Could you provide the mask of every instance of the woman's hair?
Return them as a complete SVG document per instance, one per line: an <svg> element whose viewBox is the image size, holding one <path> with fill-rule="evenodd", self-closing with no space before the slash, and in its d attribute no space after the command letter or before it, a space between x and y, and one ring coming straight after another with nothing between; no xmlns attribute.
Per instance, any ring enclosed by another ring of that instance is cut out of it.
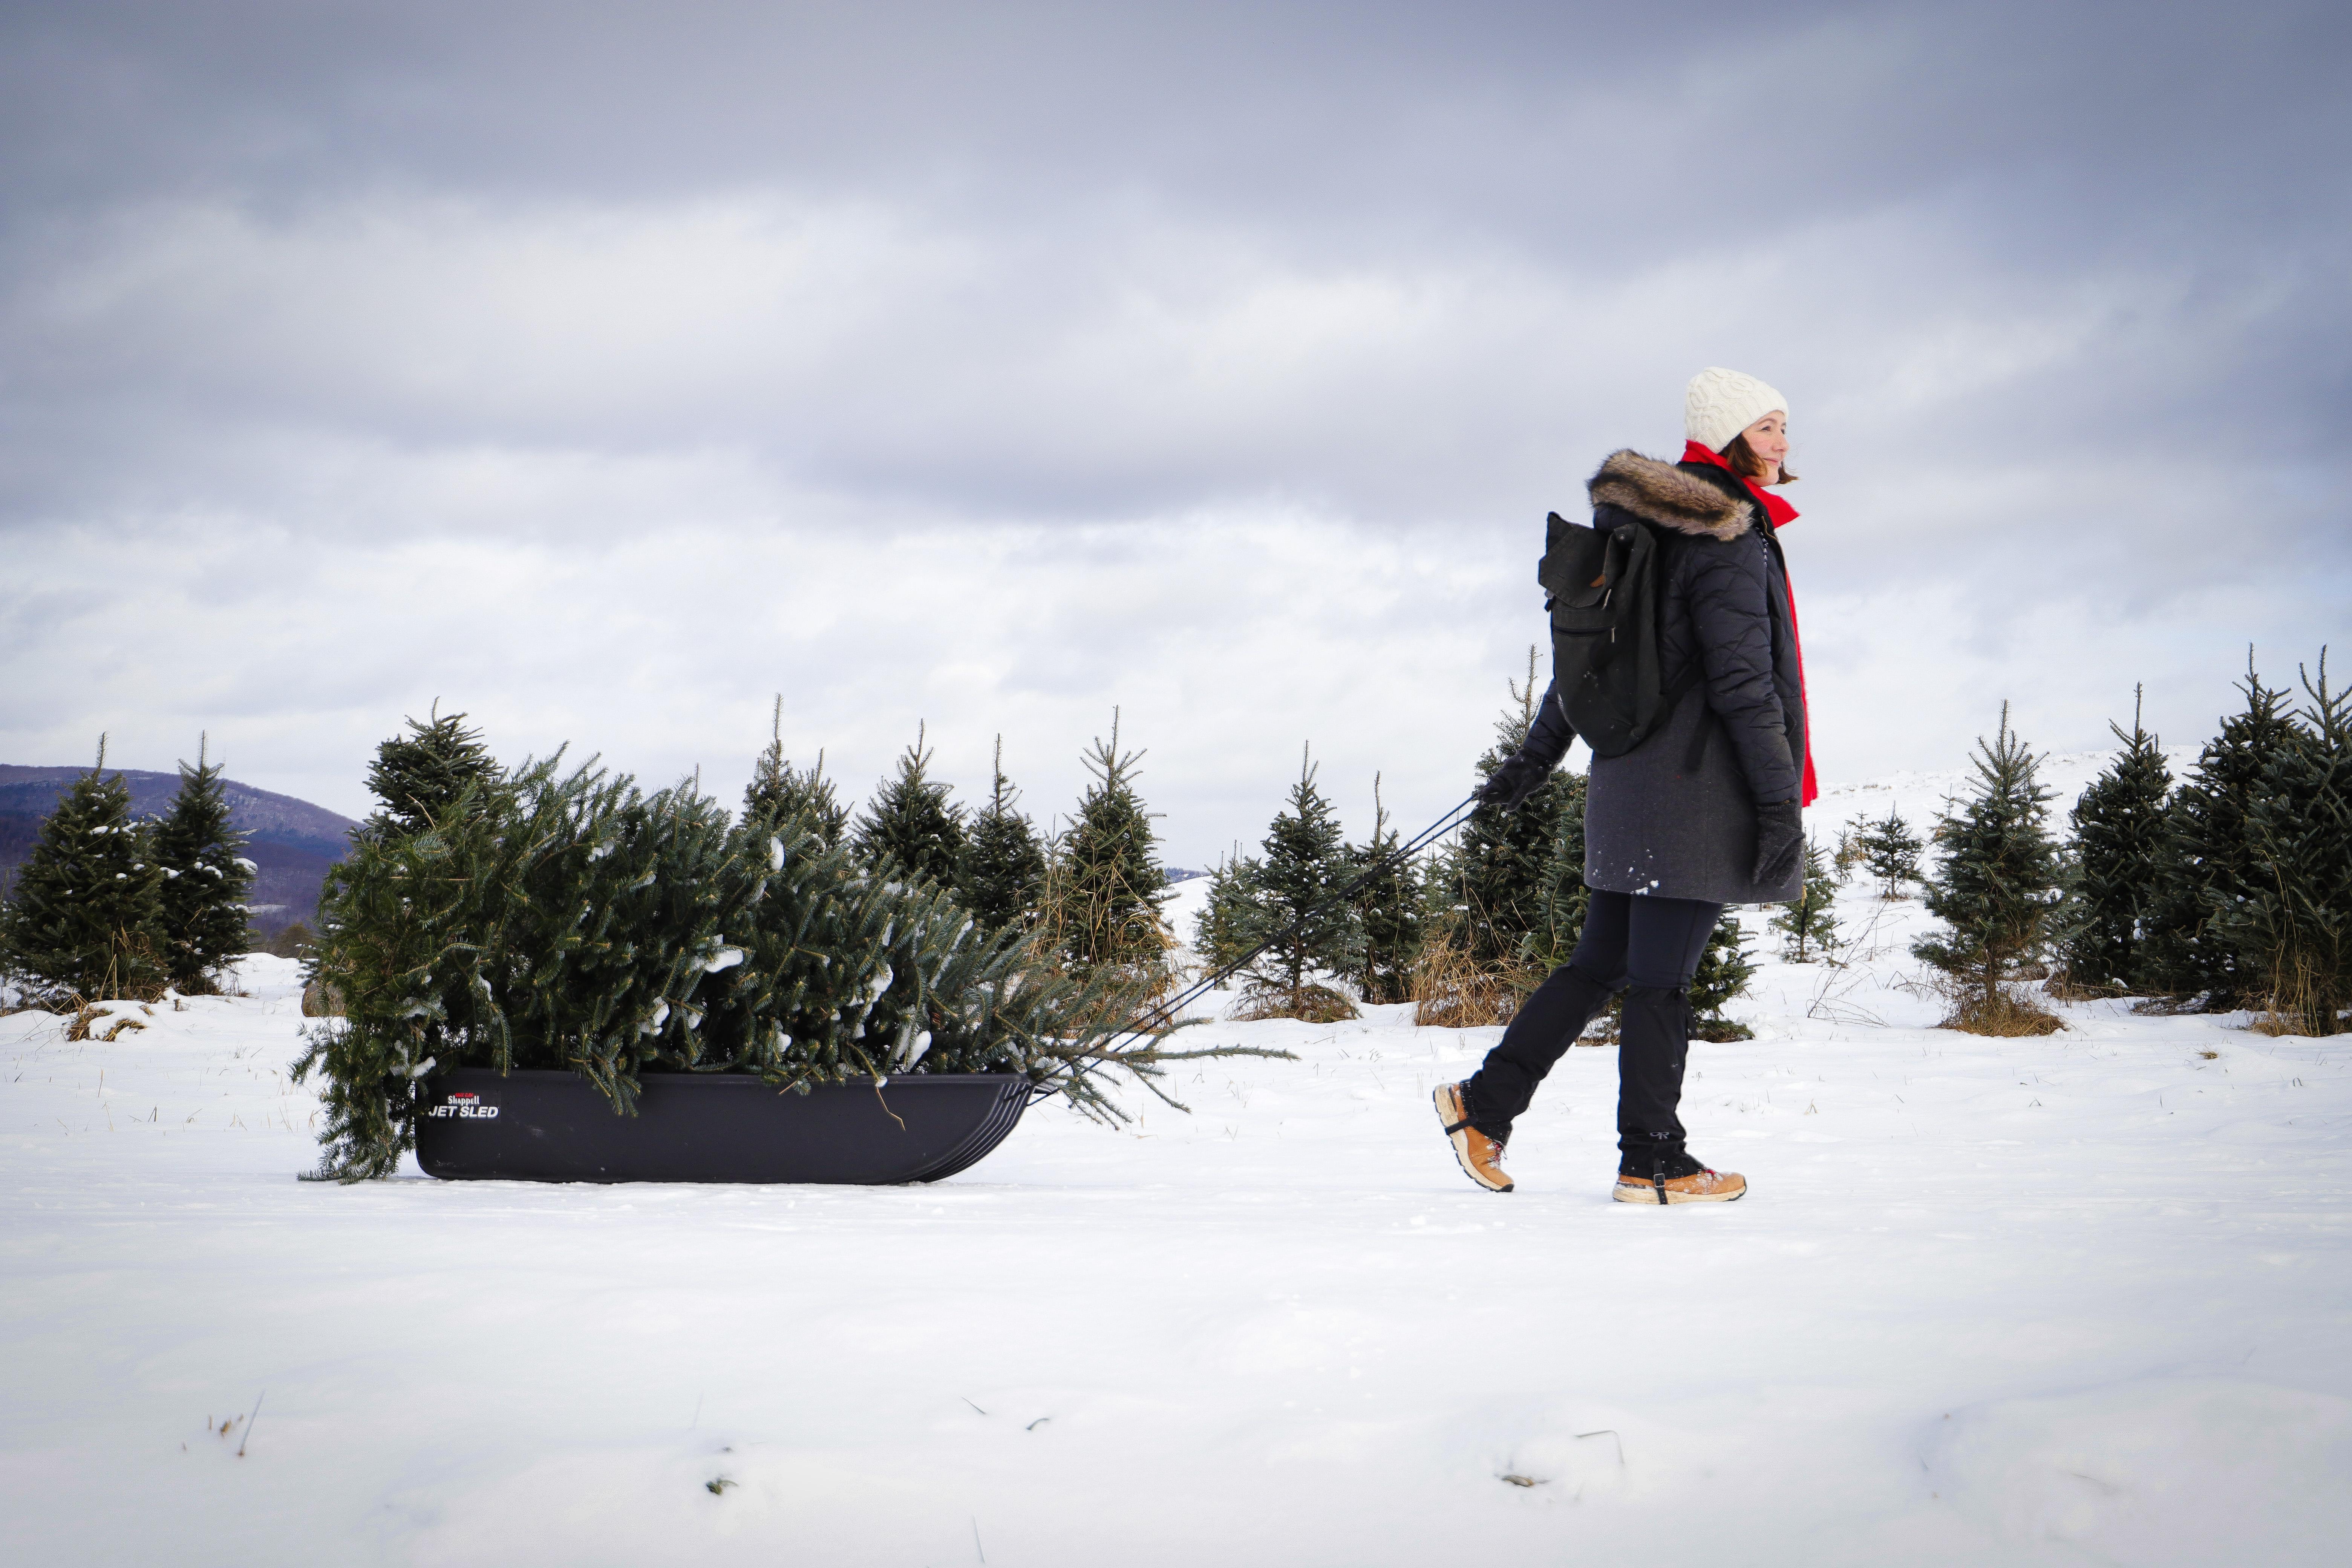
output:
<svg viewBox="0 0 2352 1568"><path fill-rule="evenodd" d="M1744 433L1735 437L1729 444L1722 449L1721 455L1733 472L1744 479L1761 480L1768 471L1767 467L1748 444ZM1775 483L1783 485L1798 481L1798 476L1783 466Z"/></svg>

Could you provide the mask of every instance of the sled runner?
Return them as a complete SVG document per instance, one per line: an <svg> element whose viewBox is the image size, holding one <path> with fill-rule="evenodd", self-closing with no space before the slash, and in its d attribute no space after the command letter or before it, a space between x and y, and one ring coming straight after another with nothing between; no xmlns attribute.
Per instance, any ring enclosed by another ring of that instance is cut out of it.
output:
<svg viewBox="0 0 2352 1568"><path fill-rule="evenodd" d="M461 1068L427 1079L419 1112L416 1153L421 1168L435 1178L613 1183L635 1181L885 1184L935 1181L963 1170L993 1150L1013 1130L1036 1086L1009 1075L920 1075L814 1085L806 1095L781 1091L751 1077L730 1074L646 1074L635 1116L621 1116L592 1082L572 1071Z"/></svg>

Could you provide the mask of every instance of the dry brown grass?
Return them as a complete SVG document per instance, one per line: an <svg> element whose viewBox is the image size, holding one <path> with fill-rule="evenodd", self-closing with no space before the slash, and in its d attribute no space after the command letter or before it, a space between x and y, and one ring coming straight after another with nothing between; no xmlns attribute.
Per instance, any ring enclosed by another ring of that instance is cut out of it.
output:
<svg viewBox="0 0 2352 1568"><path fill-rule="evenodd" d="M2273 1037L2293 1037L2314 1038L2347 1032L2347 1021L2341 1014L2332 1020L2334 1026L2331 1030L2323 1026L2331 1021L2306 1008L2292 1006L2280 1007L2274 1000L2250 1020L2246 1027L2253 1032Z"/></svg>
<svg viewBox="0 0 2352 1568"><path fill-rule="evenodd" d="M1114 925L1106 910L1127 900L1085 897L1057 858L1049 857L1037 916L1027 933L1025 959L1037 969L1058 975L1075 973L1071 951L1119 953L1124 959L1109 966L1127 987L1106 994L1097 1010L1074 1013L1069 1020L1075 1026L1106 1024L1114 1028L1158 1029L1176 1023L1162 1005L1175 994L1182 977L1175 959L1181 943L1174 931L1157 916L1155 905L1132 902L1125 918Z"/></svg>
<svg viewBox="0 0 2352 1568"><path fill-rule="evenodd" d="M1931 970L1919 976L1895 981L1894 988L1919 997L1941 1000L1950 1010L1935 1026L1979 1035L2009 1037L2041 1036L2061 1031L2068 1026L2027 989L2012 981L1993 983L1989 992L1980 975L1958 976ZM2048 973L2044 969L2031 978L2041 979Z"/></svg>
<svg viewBox="0 0 2352 1568"><path fill-rule="evenodd" d="M141 1018L127 1016L114 1016L108 1009L123 1004L102 1002L86 1002L79 1005L63 1037L68 1041L96 1040L102 1042L115 1042L127 1031L142 1031L148 1026ZM142 1002L136 1004L142 1011L152 1016L153 1006ZM93 1032L110 1016L113 1022L101 1032Z"/></svg>
<svg viewBox="0 0 2352 1568"><path fill-rule="evenodd" d="M1292 1019L1315 1024L1329 1024L1355 1019L1360 1016L1355 1004L1339 991L1321 984L1304 984L1295 993L1280 987L1253 986L1244 991L1232 1017L1235 1021L1264 1021L1275 1019Z"/></svg>
<svg viewBox="0 0 2352 1568"><path fill-rule="evenodd" d="M2264 1000L2258 1017L2250 1023L2249 1028L2270 1037L2294 1036L2319 1037L2342 1032L2342 1015L2333 1004L2335 999L2326 994L2311 965L2299 955L2281 952L2273 963L2271 994Z"/></svg>
<svg viewBox="0 0 2352 1568"><path fill-rule="evenodd" d="M1426 940L1412 969L1411 996L1414 1005L1413 1022L1418 1026L1470 1027L1507 1023L1532 985L1517 966L1482 962L1473 957L1451 931L1440 931Z"/></svg>
<svg viewBox="0 0 2352 1568"><path fill-rule="evenodd" d="M1989 994L1972 990L1955 998L1954 1011L1937 1026L1983 1036L2011 1037L2044 1036L2063 1030L2066 1026L2061 1019L2033 1000L2030 993L2020 993L1999 985Z"/></svg>

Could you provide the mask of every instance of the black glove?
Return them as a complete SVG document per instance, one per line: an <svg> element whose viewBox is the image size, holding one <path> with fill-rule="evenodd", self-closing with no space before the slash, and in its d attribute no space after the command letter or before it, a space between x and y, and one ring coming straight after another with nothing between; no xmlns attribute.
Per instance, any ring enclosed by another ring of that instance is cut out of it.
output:
<svg viewBox="0 0 2352 1568"><path fill-rule="evenodd" d="M1796 869L1804 849L1800 804L1794 799L1758 805L1757 847L1752 879L1757 887L1774 886L1785 881Z"/></svg>
<svg viewBox="0 0 2352 1568"><path fill-rule="evenodd" d="M1515 754L1497 767L1496 771L1474 794L1479 804L1496 806L1505 812L1516 812L1549 778L1551 769L1538 764L1522 754Z"/></svg>

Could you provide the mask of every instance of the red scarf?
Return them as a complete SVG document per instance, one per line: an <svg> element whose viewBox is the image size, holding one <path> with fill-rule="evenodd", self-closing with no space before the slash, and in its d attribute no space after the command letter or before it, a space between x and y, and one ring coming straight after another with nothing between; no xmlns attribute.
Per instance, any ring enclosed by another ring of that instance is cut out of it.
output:
<svg viewBox="0 0 2352 1568"><path fill-rule="evenodd" d="M1801 703L1804 703L1806 722L1805 755L1802 762L1801 805L1811 805L1819 794L1811 746L1812 731L1802 669L1801 639L1799 632L1791 584L1789 591L1788 610L1798 662ZM1788 501L1748 479L1735 474L1756 500L1776 531L1801 515ZM1733 472L1728 463L1717 452L1696 441L1687 441L1683 461L1703 463Z"/></svg>

